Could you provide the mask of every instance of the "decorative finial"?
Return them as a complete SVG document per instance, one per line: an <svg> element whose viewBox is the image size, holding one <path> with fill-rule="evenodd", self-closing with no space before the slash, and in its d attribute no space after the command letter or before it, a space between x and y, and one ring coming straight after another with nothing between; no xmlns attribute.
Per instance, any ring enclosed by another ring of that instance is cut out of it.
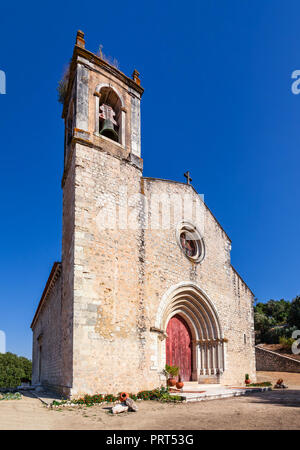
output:
<svg viewBox="0 0 300 450"><path fill-rule="evenodd" d="M135 68L132 75L132 78L135 82L136 83L139 85L141 84L139 76L140 74Z"/></svg>
<svg viewBox="0 0 300 450"><path fill-rule="evenodd" d="M99 56L102 60L103 58L103 51L102 53L103 46L101 43L99 46Z"/></svg>
<svg viewBox="0 0 300 450"><path fill-rule="evenodd" d="M192 180L191 176L190 178L190 173L188 170L185 174L184 172L184 176L185 176L187 180L187 184L190 185Z"/></svg>
<svg viewBox="0 0 300 450"><path fill-rule="evenodd" d="M76 41L76 45L81 47L84 48L85 48L84 32L83 32L80 30L77 31Z"/></svg>

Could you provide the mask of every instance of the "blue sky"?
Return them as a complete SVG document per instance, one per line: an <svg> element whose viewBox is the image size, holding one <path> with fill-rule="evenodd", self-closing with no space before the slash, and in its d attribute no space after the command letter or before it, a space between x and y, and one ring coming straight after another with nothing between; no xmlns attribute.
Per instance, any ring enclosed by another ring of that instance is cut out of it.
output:
<svg viewBox="0 0 300 450"><path fill-rule="evenodd" d="M195 188L205 195L205 200L232 240L232 263L261 301L284 298L289 300L299 294L300 216L299 204L300 190L299 176L300 156L300 96L291 93L292 72L300 68L300 2L296 0L245 0L145 1L85 2L55 0L51 2L13 2L1 5L0 27L2 38L0 53L0 70L5 71L7 79L7 95L0 95L1 171L0 183L1 191L0 328L7 334L7 351L31 357L31 321L53 262L61 258L62 192L60 186L63 165L63 122L61 118L61 105L57 103L56 87L65 66L71 57L77 29L82 29L86 35L86 47L96 53L101 43L104 53L117 58L122 71L130 76L134 68L139 69L145 93L142 100L142 155L144 159L144 175L184 181L183 173L190 169Z"/></svg>

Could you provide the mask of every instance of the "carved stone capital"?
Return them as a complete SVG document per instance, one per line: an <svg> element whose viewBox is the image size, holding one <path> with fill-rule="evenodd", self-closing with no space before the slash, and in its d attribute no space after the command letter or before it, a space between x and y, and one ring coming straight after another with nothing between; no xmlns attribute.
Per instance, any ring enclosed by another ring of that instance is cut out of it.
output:
<svg viewBox="0 0 300 450"><path fill-rule="evenodd" d="M167 333L163 330L155 327L150 327L150 331L153 332L157 333L158 334L158 338L162 341L168 337Z"/></svg>

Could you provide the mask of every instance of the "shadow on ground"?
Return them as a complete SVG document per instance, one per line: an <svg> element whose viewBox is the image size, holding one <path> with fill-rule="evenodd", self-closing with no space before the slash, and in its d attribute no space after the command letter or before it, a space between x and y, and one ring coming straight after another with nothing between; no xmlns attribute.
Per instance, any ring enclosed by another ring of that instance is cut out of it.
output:
<svg viewBox="0 0 300 450"><path fill-rule="evenodd" d="M300 390L292 389L279 390L274 389L274 390L268 392L260 393L256 393L251 394L250 399L251 402L254 403L266 404L282 406L287 407L300 407Z"/></svg>

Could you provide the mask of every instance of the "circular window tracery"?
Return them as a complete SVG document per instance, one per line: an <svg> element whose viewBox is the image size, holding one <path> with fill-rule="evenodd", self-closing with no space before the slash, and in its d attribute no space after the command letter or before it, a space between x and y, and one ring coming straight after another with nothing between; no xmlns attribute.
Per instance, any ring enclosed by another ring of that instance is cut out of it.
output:
<svg viewBox="0 0 300 450"><path fill-rule="evenodd" d="M205 249L203 239L200 234L195 225L189 222L181 222L178 227L176 235L177 241L182 251L188 259L192 260L191 261L199 263L204 259L205 253Z"/></svg>

